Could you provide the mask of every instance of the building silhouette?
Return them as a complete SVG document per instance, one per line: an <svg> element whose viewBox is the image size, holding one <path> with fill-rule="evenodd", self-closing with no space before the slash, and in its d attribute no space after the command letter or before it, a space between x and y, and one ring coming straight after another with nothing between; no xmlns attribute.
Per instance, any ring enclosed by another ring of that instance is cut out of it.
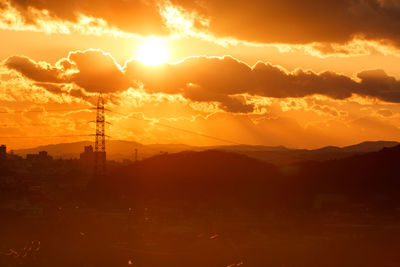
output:
<svg viewBox="0 0 400 267"><path fill-rule="evenodd" d="M43 161L52 160L52 158L48 153L47 151L41 151L37 154L27 154L26 157L27 160L36 161Z"/></svg>
<svg viewBox="0 0 400 267"><path fill-rule="evenodd" d="M84 164L90 166L92 166L94 163L94 152L92 144L84 147L84 152L80 153L80 161Z"/></svg>
<svg viewBox="0 0 400 267"><path fill-rule="evenodd" d="M5 159L7 154L6 153L6 145L1 145L0 148L0 159Z"/></svg>

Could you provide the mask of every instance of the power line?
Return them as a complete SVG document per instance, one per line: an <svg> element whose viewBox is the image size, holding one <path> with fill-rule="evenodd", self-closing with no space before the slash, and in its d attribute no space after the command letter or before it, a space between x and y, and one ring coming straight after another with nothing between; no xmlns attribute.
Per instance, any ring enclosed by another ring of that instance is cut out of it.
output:
<svg viewBox="0 0 400 267"><path fill-rule="evenodd" d="M154 122L153 120L153 123L163 127L172 129L183 132L195 135L204 137L210 139L216 140L222 142L237 145L243 145L243 144L233 141L221 138L208 135L189 130L176 127L164 124L159 122ZM137 117L133 117L128 114L117 112L111 110L107 110L110 111L110 112L125 116L131 116L129 117L134 119L148 122L147 121L146 119Z"/></svg>
<svg viewBox="0 0 400 267"><path fill-rule="evenodd" d="M93 134L72 134L70 135L46 135L24 136L0 136L0 138L7 139L24 139L45 138L56 138L77 137L82 137L93 136ZM0 114L26 113L37 113L54 112L75 111L91 111L92 107L87 107L89 108L81 108L71 109L73 108L65 109L61 109L39 110L24 110L4 111L0 111ZM0 127L8 127L29 126L45 126L45 124L28 124L30 125L23 124L19 125L17 124L13 125L9 124L0 124Z"/></svg>
<svg viewBox="0 0 400 267"><path fill-rule="evenodd" d="M6 128L17 127L28 127L39 126L48 127L51 125L48 123L29 123L22 122L18 123L4 123L0 124L0 127ZM56 124L58 125L54 125L53 123L53 126L68 125L71 123L67 122L60 122ZM76 124L86 124L86 122L76 122Z"/></svg>
<svg viewBox="0 0 400 267"><path fill-rule="evenodd" d="M67 137L82 137L93 136L93 134L87 134L85 135L46 135L28 136L0 136L0 138L9 139L22 139L39 138L55 138L62 137L60 138Z"/></svg>
<svg viewBox="0 0 400 267"><path fill-rule="evenodd" d="M22 113L37 113L54 112L72 111L90 111L96 108L90 107L86 108L72 109L61 109L43 110L23 110L5 111L0 111L0 114L5 114Z"/></svg>
<svg viewBox="0 0 400 267"><path fill-rule="evenodd" d="M205 134L185 129L169 125L154 121L151 122L162 127L172 129L178 131L184 132L190 134L195 135L214 140L221 142L237 145L243 145L237 142L226 139ZM87 107L89 108L69 109L63 109L41 110L24 110L4 111L0 111L0 114L26 113L58 112L67 111L91 111L96 109L96 107ZM29 139L30 138L48 138L65 137L94 136L92 135L60 135L48 136L42 135L44 136L0 136L0 138L17 138L21 139L25 138ZM147 122L150 121L143 118L138 117L134 117L129 114L126 114L107 109L104 109L110 112L124 116L128 116L133 119Z"/></svg>

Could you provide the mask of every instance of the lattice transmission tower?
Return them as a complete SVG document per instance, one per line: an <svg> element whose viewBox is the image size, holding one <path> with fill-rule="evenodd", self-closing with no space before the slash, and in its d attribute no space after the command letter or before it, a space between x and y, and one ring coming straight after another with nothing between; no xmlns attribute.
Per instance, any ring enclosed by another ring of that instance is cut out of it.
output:
<svg viewBox="0 0 400 267"><path fill-rule="evenodd" d="M101 93L98 98L97 109L96 124L95 145L94 162L95 160L94 169L94 174L95 178L99 178L105 175L106 169L106 161L105 138L105 116L104 99Z"/></svg>

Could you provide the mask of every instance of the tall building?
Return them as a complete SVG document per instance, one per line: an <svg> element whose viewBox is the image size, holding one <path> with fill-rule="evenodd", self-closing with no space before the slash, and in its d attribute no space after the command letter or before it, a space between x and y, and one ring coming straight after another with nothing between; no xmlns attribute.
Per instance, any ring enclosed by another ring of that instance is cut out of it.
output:
<svg viewBox="0 0 400 267"><path fill-rule="evenodd" d="M90 165L90 166L94 164L94 153L92 144L84 147L84 152L80 153L80 161L86 165Z"/></svg>
<svg viewBox="0 0 400 267"><path fill-rule="evenodd" d="M1 145L0 148L0 159L5 159L6 157L6 145Z"/></svg>

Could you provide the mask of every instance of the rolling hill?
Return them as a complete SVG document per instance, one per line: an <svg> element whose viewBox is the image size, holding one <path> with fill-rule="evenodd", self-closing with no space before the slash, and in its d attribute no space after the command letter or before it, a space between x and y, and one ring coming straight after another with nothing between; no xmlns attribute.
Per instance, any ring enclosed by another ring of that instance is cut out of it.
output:
<svg viewBox="0 0 400 267"><path fill-rule="evenodd" d="M245 155L249 157L257 159L278 165L284 165L304 161L323 161L333 159L339 159L370 152L378 151L386 147L394 147L400 143L392 141L369 141L354 145L343 147L328 146L318 149L311 150L305 149L291 149L281 146L264 146L246 145L224 146L213 146L201 147L182 144L154 144L146 145L130 141L110 140L106 141L107 155L107 159L120 161L124 159L134 159L134 151L138 148L138 158L139 160L163 153L175 153L185 151L196 151L215 150L231 152ZM90 141L84 141L80 142L55 144L26 149L17 150L13 153L23 156L41 151L46 151L55 158L79 158L79 154L84 151L84 146L91 145L95 145Z"/></svg>

